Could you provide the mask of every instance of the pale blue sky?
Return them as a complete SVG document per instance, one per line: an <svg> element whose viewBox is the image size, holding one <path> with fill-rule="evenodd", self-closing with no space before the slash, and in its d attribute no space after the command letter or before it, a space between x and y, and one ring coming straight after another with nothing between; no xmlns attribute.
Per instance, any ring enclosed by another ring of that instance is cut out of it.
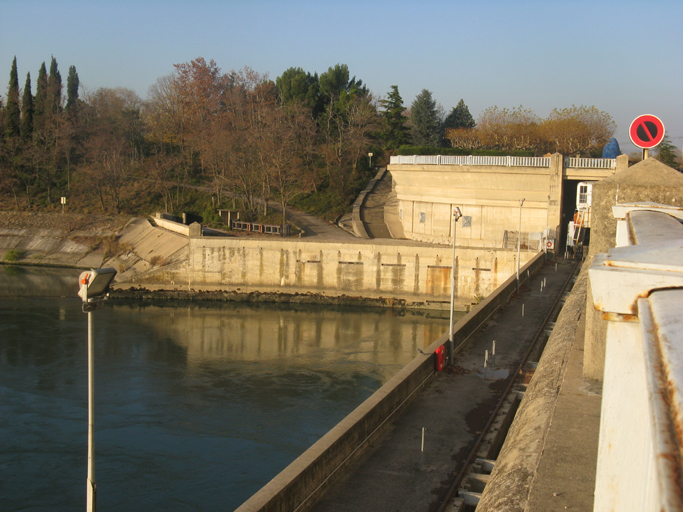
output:
<svg viewBox="0 0 683 512"><path fill-rule="evenodd" d="M590 104L608 112L618 124L617 138L624 152L633 151L627 133L630 122L639 114L654 114L662 119L673 142L680 148L683 140L683 0L618 1L596 0L537 1L349 0L343 2L311 1L139 0L135 1L75 0L0 0L0 94L5 95L12 59L16 54L21 86L30 71L34 86L40 64L54 54L65 80L69 65L76 66L82 85L90 89L120 86L134 89L143 99L156 79L173 71L173 63L187 62L199 56L214 60L225 71L247 66L274 79L292 65L318 74L337 63L343 63L377 95L384 95L396 84L407 106L424 87L449 111L462 97L475 118L488 106L511 107L522 105L545 117L555 107Z"/></svg>

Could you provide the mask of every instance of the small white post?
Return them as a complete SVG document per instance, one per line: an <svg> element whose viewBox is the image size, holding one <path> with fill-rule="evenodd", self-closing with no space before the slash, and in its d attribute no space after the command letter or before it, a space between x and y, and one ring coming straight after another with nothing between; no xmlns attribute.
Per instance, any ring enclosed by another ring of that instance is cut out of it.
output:
<svg viewBox="0 0 683 512"><path fill-rule="evenodd" d="M525 315L525 306L526 305L522 304L522 312L521 316L524 317Z"/></svg>
<svg viewBox="0 0 683 512"><path fill-rule="evenodd" d="M557 267L558 269L557 263L555 263L555 272L557 272Z"/></svg>
<svg viewBox="0 0 683 512"><path fill-rule="evenodd" d="M485 352L484 368L487 368L488 366L488 362L489 352L487 349Z"/></svg>
<svg viewBox="0 0 683 512"><path fill-rule="evenodd" d="M425 466L424 465L424 449L425 431L425 427L422 427L422 431L421 448L421 467Z"/></svg>

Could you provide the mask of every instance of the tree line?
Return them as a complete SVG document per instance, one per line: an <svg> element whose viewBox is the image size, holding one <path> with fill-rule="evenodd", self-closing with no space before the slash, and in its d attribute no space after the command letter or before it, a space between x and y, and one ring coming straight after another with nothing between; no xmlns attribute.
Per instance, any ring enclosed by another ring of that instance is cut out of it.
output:
<svg viewBox="0 0 683 512"><path fill-rule="evenodd" d="M174 66L174 72L155 81L144 101L133 91L122 88L103 88L83 93L75 67L70 66L65 88L54 56L49 66L41 65L33 96L30 72L20 90L16 58L12 63L7 95L0 99L0 187L12 196L16 207L55 203L58 195L69 195L75 182L96 195L103 210L122 211L125 191L133 179L145 180L168 211L178 211L181 187L192 184L210 188L216 205L236 205L250 219L264 213L268 201L279 201L285 219L287 207L303 196L323 197L317 208L341 213L354 199L359 189L372 177L367 153L373 152L377 163L405 145L478 149L530 149L534 151L587 152L614 134L614 124L607 114L588 106L555 111L544 121L525 109L486 109L476 123L463 99L448 113L434 100L430 91L424 89L407 108L395 84L384 98L376 98L362 81L351 75L346 64L337 64L319 75L292 67L274 80L247 67L223 73L215 62L200 58Z"/></svg>

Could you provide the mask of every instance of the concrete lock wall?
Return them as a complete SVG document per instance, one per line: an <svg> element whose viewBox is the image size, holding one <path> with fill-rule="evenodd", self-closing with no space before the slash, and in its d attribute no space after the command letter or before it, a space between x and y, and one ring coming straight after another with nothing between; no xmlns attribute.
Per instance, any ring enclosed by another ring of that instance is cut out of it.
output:
<svg viewBox="0 0 683 512"><path fill-rule="evenodd" d="M283 512L295 510L302 512L310 510L329 487L362 455L369 445L390 423L394 416L402 410L422 387L435 376L435 350L449 339L447 332L428 347L423 355L419 355L356 409L241 506L235 512ZM469 337L509 299L510 295L516 291L516 276L512 276L455 325L455 338L456 352L463 347ZM526 282L527 272L532 275L545 263L545 254L539 253L524 266L520 274L520 282Z"/></svg>
<svg viewBox="0 0 683 512"><path fill-rule="evenodd" d="M360 243L342 244L296 241L239 240L198 237L190 238L188 262L181 266L173 266L145 276L145 284L169 284L197 290L234 289L244 292L314 293L333 296L357 294L367 297L385 297L424 302L450 302L452 247L431 247L397 244ZM457 248L455 269L456 277L456 302L470 305L472 298L487 296L516 271L517 250L470 248ZM535 256L535 252L521 251L521 266Z"/></svg>

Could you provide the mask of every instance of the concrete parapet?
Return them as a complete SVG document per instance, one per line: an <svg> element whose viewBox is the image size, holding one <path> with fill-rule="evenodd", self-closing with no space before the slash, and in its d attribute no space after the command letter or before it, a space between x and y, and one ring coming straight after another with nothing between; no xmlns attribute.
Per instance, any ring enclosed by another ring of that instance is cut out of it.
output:
<svg viewBox="0 0 683 512"><path fill-rule="evenodd" d="M157 226L179 234L186 236L190 236L190 227L182 223L177 222L163 218L158 217L153 220Z"/></svg>
<svg viewBox="0 0 683 512"><path fill-rule="evenodd" d="M434 366L435 350L446 342L448 338L447 332L436 340L423 354L418 356L341 422L240 507L235 512L308 511L329 487L349 468L351 463L359 458L372 441L389 425L394 416L402 410L415 395L435 374ZM471 334L477 330L499 307L505 304L510 296L516 289L516 277L509 279L456 324L458 348L462 348ZM522 281L526 280L527 272L534 273L544 264L544 254L538 254L524 266L520 275Z"/></svg>
<svg viewBox="0 0 683 512"><path fill-rule="evenodd" d="M612 207L620 203L648 201L676 206L683 206L683 174L651 157L593 185L592 204L592 218L590 254L605 253L616 245L617 220L613 216ZM589 287L586 309L586 334L584 358L584 378L602 380L605 362L605 350L607 325L599 312L594 309L592 292Z"/></svg>

